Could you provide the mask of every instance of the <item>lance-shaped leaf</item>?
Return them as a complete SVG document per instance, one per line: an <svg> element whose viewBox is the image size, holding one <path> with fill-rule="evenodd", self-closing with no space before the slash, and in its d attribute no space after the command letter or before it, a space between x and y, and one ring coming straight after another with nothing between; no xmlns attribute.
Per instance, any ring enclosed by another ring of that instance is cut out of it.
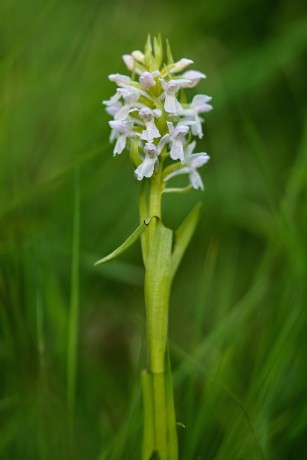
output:
<svg viewBox="0 0 307 460"><path fill-rule="evenodd" d="M171 276L173 278L176 272L181 260L190 241L192 237L199 219L200 212L203 205L201 202L197 204L187 216L175 233L175 243L172 255Z"/></svg>
<svg viewBox="0 0 307 460"><path fill-rule="evenodd" d="M148 227L154 218L155 219L159 219L155 216L147 218L129 237L128 237L126 241L111 253L93 264L96 266L107 262L114 259L127 250L133 243L137 241L137 240Z"/></svg>
<svg viewBox="0 0 307 460"><path fill-rule="evenodd" d="M171 273L171 256L173 232L167 228L159 221L155 227L150 244L146 265L145 278L145 298L146 310L147 332L147 338L149 346L150 354L151 372L159 374L164 371L165 365L165 354L167 342L167 335L168 313Z"/></svg>

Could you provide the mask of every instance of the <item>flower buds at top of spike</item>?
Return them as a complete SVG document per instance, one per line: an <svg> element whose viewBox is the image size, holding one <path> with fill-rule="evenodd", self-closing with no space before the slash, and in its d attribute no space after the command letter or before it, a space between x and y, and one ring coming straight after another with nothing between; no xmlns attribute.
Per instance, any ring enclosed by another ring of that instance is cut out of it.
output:
<svg viewBox="0 0 307 460"><path fill-rule="evenodd" d="M163 62L163 52L161 40L154 39L154 47L148 39L144 53L138 50L122 56L131 76L114 73L108 78L118 86L116 92L110 99L103 102L107 111L115 119L109 122L112 129L110 138L111 142L116 141L114 149L114 155L121 154L124 150L128 150L133 147L133 161L137 166L135 173L138 180L151 177L156 173L163 172L165 182L180 174L187 174L192 188L203 190L204 186L197 169L209 160L209 156L204 153L192 154L196 144L192 136L203 137L202 124L204 120L200 115L212 109L209 96L199 94L194 96L189 104L186 99L185 90L196 87L207 76L198 70L186 70L194 61L183 57L174 63L169 47L166 47L167 51L166 62ZM165 167L169 169L164 173Z"/></svg>

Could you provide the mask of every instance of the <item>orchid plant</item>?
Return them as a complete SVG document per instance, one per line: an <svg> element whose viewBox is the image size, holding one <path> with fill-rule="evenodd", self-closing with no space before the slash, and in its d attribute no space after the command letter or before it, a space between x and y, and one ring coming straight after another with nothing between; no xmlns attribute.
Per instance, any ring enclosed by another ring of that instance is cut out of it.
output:
<svg viewBox="0 0 307 460"><path fill-rule="evenodd" d="M144 412L143 446L142 459L178 460L178 448L176 422L168 347L168 318L170 290L174 276L195 229L202 206L198 203L175 232L164 226L162 218L161 207L162 196L166 193L181 193L196 189L204 190L204 186L198 169L210 159L205 152L193 153L196 146L195 136L201 139L203 135L201 114L208 112L213 108L209 103L211 98L205 95L194 95L191 104L187 102L185 90L193 88L205 78L204 74L195 70L185 70L194 63L189 59L184 58L174 63L168 41L166 48L166 61L165 63L161 36L152 40L148 38L144 52L135 51L122 57L131 75L110 74L108 78L118 86L116 92L109 100L103 101L107 111L113 118L109 123L111 130L110 141L115 143L113 152L114 156L128 152L133 166L136 179L141 182L140 201L140 225L130 237L112 253L97 262L96 265L106 262L118 256L140 237L145 273L146 332L148 349L148 364L141 374ZM185 187L169 187L169 182L177 175L187 175L189 182Z"/></svg>

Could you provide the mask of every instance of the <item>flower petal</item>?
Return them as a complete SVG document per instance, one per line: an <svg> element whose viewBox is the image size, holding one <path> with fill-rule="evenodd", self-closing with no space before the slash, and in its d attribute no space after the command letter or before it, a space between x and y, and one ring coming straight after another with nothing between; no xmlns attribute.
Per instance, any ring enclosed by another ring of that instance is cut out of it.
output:
<svg viewBox="0 0 307 460"><path fill-rule="evenodd" d="M156 163L156 158L152 158L146 157L145 158L135 171L138 180L142 180L145 177L149 178L150 177L151 177L154 171L155 161Z"/></svg>
<svg viewBox="0 0 307 460"><path fill-rule="evenodd" d="M185 166L181 168L174 171L167 176L165 177L164 181L167 181L174 177L178 175L185 174L189 174L190 172L190 168Z"/></svg>
<svg viewBox="0 0 307 460"><path fill-rule="evenodd" d="M156 85L156 82L153 77L152 73L146 71L142 73L139 79L139 81L141 85L144 89L148 90L152 87Z"/></svg>
<svg viewBox="0 0 307 460"><path fill-rule="evenodd" d="M189 126L182 124L178 123L172 134L175 137L182 134L185 135L187 134L189 130Z"/></svg>
<svg viewBox="0 0 307 460"><path fill-rule="evenodd" d="M192 64L193 64L193 61L189 59L183 58L182 58L174 64L172 68L170 69L170 73L175 73L180 72L187 67Z"/></svg>
<svg viewBox="0 0 307 460"><path fill-rule="evenodd" d="M207 103L212 99L212 98L206 95L195 95L191 104L191 108L198 113L208 112L208 111L212 110L213 106Z"/></svg>
<svg viewBox="0 0 307 460"><path fill-rule="evenodd" d="M124 149L126 145L126 135L123 134L119 136L115 145L113 153L115 157L116 154L121 154Z"/></svg>
<svg viewBox="0 0 307 460"><path fill-rule="evenodd" d="M181 140L177 139L173 140L173 141L170 153L171 158L174 160L180 159L181 162L185 161L184 160L184 153L183 144Z"/></svg>
<svg viewBox="0 0 307 460"><path fill-rule="evenodd" d="M166 94L165 96L165 100L164 107L166 112L176 114L182 111L183 109L181 105L174 94L170 95Z"/></svg>
<svg viewBox="0 0 307 460"><path fill-rule="evenodd" d="M194 189L199 189L204 190L204 186L200 175L199 174L196 170L191 170L189 178L191 184Z"/></svg>
<svg viewBox="0 0 307 460"><path fill-rule="evenodd" d="M108 77L110 81L114 82L118 85L120 86L122 85L126 86L130 84L131 80L128 76L117 73L118 74L110 74Z"/></svg>
<svg viewBox="0 0 307 460"><path fill-rule="evenodd" d="M126 120L129 115L129 113L131 106L130 104L125 104L118 110L114 116L114 119L117 120L123 121Z"/></svg>
<svg viewBox="0 0 307 460"><path fill-rule="evenodd" d="M160 133L155 124L153 120L152 121L145 123L146 127L146 129L142 131L141 138L142 139L147 141L148 142L152 142L154 138L158 138L161 137Z"/></svg>
<svg viewBox="0 0 307 460"><path fill-rule="evenodd" d="M194 154L190 156L189 162L190 166L194 169L198 168L202 166L208 162L210 158L206 153L197 153L199 154Z"/></svg>
<svg viewBox="0 0 307 460"><path fill-rule="evenodd" d="M165 145L169 140L170 139L170 135L169 134L165 134L160 140L158 145L157 148L158 154L160 154Z"/></svg>
<svg viewBox="0 0 307 460"><path fill-rule="evenodd" d="M190 83L183 83L182 86L184 88L192 88L196 86L200 81L202 79L206 78L206 75L198 71L191 70L186 72L181 76L185 79L190 80Z"/></svg>

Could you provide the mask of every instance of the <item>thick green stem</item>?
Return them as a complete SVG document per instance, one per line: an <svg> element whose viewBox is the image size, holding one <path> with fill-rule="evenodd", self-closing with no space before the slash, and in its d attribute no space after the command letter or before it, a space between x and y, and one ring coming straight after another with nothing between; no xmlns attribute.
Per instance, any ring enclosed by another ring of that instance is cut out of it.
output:
<svg viewBox="0 0 307 460"><path fill-rule="evenodd" d="M167 413L166 390L165 373L164 372L160 373L153 373L153 393L155 429L155 436L156 448L158 452L160 460L168 460L168 442L167 419Z"/></svg>
<svg viewBox="0 0 307 460"><path fill-rule="evenodd" d="M154 421L153 392L152 376L145 370L143 370L141 375L142 391L143 398L144 416L143 442L143 449L142 460L148 460L155 448L155 430Z"/></svg>
<svg viewBox="0 0 307 460"><path fill-rule="evenodd" d="M161 219L161 209L162 179L161 170L151 177L148 198L148 216L157 216L160 220L152 221L142 245L143 253L143 258L145 262L145 293L146 315L146 328L149 353L149 373L142 374L144 413L144 437L143 460L149 460L152 453L156 451L160 460L178 460L178 453L175 416L171 378L166 374L170 371L168 365L166 370L166 354L167 346L169 298L171 282L171 261L173 232L164 226ZM144 188L141 195L140 205L141 217L145 208L144 201ZM150 404L149 400L150 396L152 400Z"/></svg>

